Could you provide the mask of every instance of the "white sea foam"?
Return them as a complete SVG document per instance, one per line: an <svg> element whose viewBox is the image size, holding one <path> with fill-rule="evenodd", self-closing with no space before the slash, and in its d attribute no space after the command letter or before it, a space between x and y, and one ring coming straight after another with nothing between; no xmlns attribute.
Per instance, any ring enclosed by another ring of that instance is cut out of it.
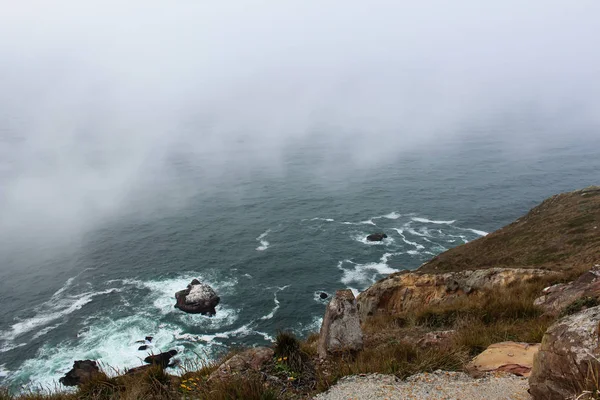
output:
<svg viewBox="0 0 600 400"><path fill-rule="evenodd" d="M426 223L437 224L443 224L450 225L456 222L456 220L446 220L448 221L440 220L431 220L426 218L416 217L412 217L411 219L416 222Z"/></svg>
<svg viewBox="0 0 600 400"><path fill-rule="evenodd" d="M260 242L260 245L255 249L258 251L263 251L267 250L270 245L270 243L266 240L265 239L270 232L270 229L269 229L257 237L256 240Z"/></svg>
<svg viewBox="0 0 600 400"><path fill-rule="evenodd" d="M407 240L403 232L405 232L401 229L395 228L392 229L396 230L401 237L403 241L405 243L415 247L417 250L421 250L424 249L424 246L415 242L414 242Z"/></svg>
<svg viewBox="0 0 600 400"><path fill-rule="evenodd" d="M35 316L16 323L12 325L9 331L0 332L2 339L11 341L22 335L49 324L74 312L80 309L84 306L92 301L94 297L120 291L116 288L97 292L90 292L58 299L56 293L50 300L39 307L42 311L38 312ZM62 293L59 289L59 294Z"/></svg>
<svg viewBox="0 0 600 400"><path fill-rule="evenodd" d="M331 218L325 218L318 217L310 219L312 221L319 221L317 220L328 222L334 222L335 220Z"/></svg>
<svg viewBox="0 0 600 400"><path fill-rule="evenodd" d="M480 236L484 236L488 235L488 232L483 231L469 228L467 228L467 230L472 232Z"/></svg>
<svg viewBox="0 0 600 400"><path fill-rule="evenodd" d="M406 227L406 232L407 232L413 235L421 237L431 237L430 233L429 232L426 228L420 228L418 231L410 227Z"/></svg>
<svg viewBox="0 0 600 400"><path fill-rule="evenodd" d="M2 353L10 351L20 347L25 346L28 344L26 343L19 343L17 344L6 344L1 347L0 348L0 353Z"/></svg>
<svg viewBox="0 0 600 400"><path fill-rule="evenodd" d="M359 224L367 225L371 225L376 226L375 222L371 219L363 221L358 222L360 223Z"/></svg>
<svg viewBox="0 0 600 400"><path fill-rule="evenodd" d="M277 293L284 290L290 286L291 285L287 285L282 287L278 287L276 291L274 293L274 300L275 306L272 311L268 314L260 318L262 320L267 320L273 318L275 314L280 307L280 303L277 297Z"/></svg>
<svg viewBox="0 0 600 400"><path fill-rule="evenodd" d="M345 260L338 263L338 268L343 271L343 275L341 281L343 284L348 285L352 282L364 284L373 283L376 279L377 275L386 275L399 271L390 267L384 263L374 263L358 264L348 260ZM344 262L353 264L353 269L348 269L343 267Z"/></svg>
<svg viewBox="0 0 600 400"><path fill-rule="evenodd" d="M391 220L395 220L399 219L402 215L394 211L388 214L382 216L382 218L391 219Z"/></svg>
<svg viewBox="0 0 600 400"><path fill-rule="evenodd" d="M10 371L7 369L6 368L4 364L0 365L0 378L5 378L9 376L10 375Z"/></svg>

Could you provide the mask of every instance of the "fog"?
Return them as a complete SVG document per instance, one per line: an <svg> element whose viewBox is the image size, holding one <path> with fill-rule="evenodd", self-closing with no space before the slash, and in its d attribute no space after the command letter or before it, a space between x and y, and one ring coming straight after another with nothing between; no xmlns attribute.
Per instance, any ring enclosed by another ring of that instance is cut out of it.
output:
<svg viewBox="0 0 600 400"><path fill-rule="evenodd" d="M516 153L542 151L549 139L571 141L597 134L600 126L600 4L597 0L563 1L356 1L137 1L0 1L0 237L19 237L35 231L43 235L78 234L102 221L120 216L134 205L150 213L163 208L181 207L195 195L234 183L235 178L260 173L285 176L288 154L315 141L323 157L313 175L317 181L330 162L338 165L340 158L327 155L343 152L345 165L340 170L368 169L439 143L456 144L496 127L495 134Z"/></svg>

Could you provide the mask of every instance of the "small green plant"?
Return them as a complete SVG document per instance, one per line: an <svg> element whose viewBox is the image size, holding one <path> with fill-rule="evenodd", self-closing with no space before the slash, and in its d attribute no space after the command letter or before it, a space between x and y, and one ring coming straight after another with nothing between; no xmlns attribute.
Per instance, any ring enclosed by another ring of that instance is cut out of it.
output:
<svg viewBox="0 0 600 400"><path fill-rule="evenodd" d="M588 308L595 307L600 305L600 301L595 297L591 297L587 296L578 299L573 302L566 307L560 315L561 317L571 315L581 311Z"/></svg>

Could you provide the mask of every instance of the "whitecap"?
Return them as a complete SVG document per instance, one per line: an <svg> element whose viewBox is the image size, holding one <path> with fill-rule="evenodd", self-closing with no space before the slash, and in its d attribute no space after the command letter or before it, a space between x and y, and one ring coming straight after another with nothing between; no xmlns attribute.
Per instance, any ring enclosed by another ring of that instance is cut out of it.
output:
<svg viewBox="0 0 600 400"><path fill-rule="evenodd" d="M268 229L268 230L264 232L255 239L260 242L260 246L259 246L255 249L258 251L265 251L270 245L270 244L266 239L265 241L266 236L270 233L270 229Z"/></svg>
<svg viewBox="0 0 600 400"><path fill-rule="evenodd" d="M468 228L466 230L470 231L480 236L485 236L489 234L489 233L484 231Z"/></svg>
<svg viewBox="0 0 600 400"><path fill-rule="evenodd" d="M5 364L1 364L3 365L0 365L0 378L5 378L9 376L10 374L10 372L7 368L6 370Z"/></svg>
<svg viewBox="0 0 600 400"><path fill-rule="evenodd" d="M455 220L446 220L448 221L440 220L431 220L426 218L416 217L412 217L411 219L416 222L426 223L437 224L445 224L449 225L454 223L457 221Z"/></svg>
<svg viewBox="0 0 600 400"><path fill-rule="evenodd" d="M330 222L334 222L335 220L331 218L327 218L315 217L316 218L312 218L311 221L321 221Z"/></svg>
<svg viewBox="0 0 600 400"><path fill-rule="evenodd" d="M402 233L405 232L401 229L395 228L392 229L396 230L401 237L402 239L405 243L415 247L418 250L424 249L424 246L415 242L410 241L406 239L405 235Z"/></svg>
<svg viewBox="0 0 600 400"><path fill-rule="evenodd" d="M274 300L275 306L272 311L268 314L260 318L262 320L267 320L273 318L275 314L280 307L280 303L277 297L277 293L284 290L290 286L291 285L287 285L282 287L278 287L276 291L274 293Z"/></svg>
<svg viewBox="0 0 600 400"><path fill-rule="evenodd" d="M0 353L2 353L10 351L20 347L26 346L28 344L26 343L19 343L17 344L6 344L1 347L0 348Z"/></svg>
<svg viewBox="0 0 600 400"><path fill-rule="evenodd" d="M340 282L348 286L351 282L355 282L364 284L373 283L376 279L377 275L386 275L399 271L383 263L373 263L359 264L349 261L355 266L351 269L347 269L343 267L344 262L349 262L346 260L338 263L338 268L344 272Z"/></svg>
<svg viewBox="0 0 600 400"><path fill-rule="evenodd" d="M382 216L382 218L384 218L394 220L399 219L402 215L394 211L388 214Z"/></svg>
<svg viewBox="0 0 600 400"><path fill-rule="evenodd" d="M16 323L11 326L10 331L0 332L3 339L11 341L20 336L50 323L68 315L80 309L87 304L92 301L94 297L120 291L114 288L112 289L96 292L89 292L60 299L54 297L40 307L44 310L32 317ZM62 293L60 290L56 293Z"/></svg>
<svg viewBox="0 0 600 400"><path fill-rule="evenodd" d="M371 225L376 226L375 222L371 219L363 221L358 222L360 223L359 224L367 225Z"/></svg>

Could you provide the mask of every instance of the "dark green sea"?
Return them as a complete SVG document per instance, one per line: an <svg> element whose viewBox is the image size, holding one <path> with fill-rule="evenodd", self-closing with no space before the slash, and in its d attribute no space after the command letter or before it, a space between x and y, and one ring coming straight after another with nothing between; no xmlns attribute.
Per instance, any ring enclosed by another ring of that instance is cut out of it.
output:
<svg viewBox="0 0 600 400"><path fill-rule="evenodd" d="M231 346L269 344L278 330L291 330L301 337L318 330L326 302L318 294L348 287L358 293L387 274L404 269L414 269L438 253L480 237L512 221L552 194L600 183L600 135L586 133L581 140L547 139L522 149L518 143L507 144L493 130L448 142L432 143L367 166L351 162L347 150L305 141L286 148L276 170L249 164L245 173L232 173L219 182L204 180L198 166L183 156L173 156L171 173L161 176L163 188L140 197L121 212L78 231L77 237L49 242L23 236L22 230L0 234L0 384L20 385L39 384L50 386L78 359L96 359L106 366L122 369L138 365L145 354L135 342L147 336L154 336L149 352L177 349L182 360L198 356L215 357ZM211 284L222 298L215 317L185 314L174 308L174 293L195 278ZM173 186L198 185L192 195L176 205L142 212L144 202L157 202L155 196L169 198ZM381 230L389 236L383 243L367 243L364 236ZM269 151L249 147L247 151Z"/></svg>

